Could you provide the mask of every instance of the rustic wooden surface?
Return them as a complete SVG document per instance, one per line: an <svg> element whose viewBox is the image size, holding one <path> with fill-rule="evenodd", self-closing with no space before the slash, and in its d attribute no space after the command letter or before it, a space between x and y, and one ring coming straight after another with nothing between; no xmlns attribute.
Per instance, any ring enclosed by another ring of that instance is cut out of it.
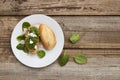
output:
<svg viewBox="0 0 120 80"><path fill-rule="evenodd" d="M50 15L120 15L120 0L0 0L0 15L27 15L36 13L40 13Z"/></svg>
<svg viewBox="0 0 120 80"><path fill-rule="evenodd" d="M70 80L68 79L77 80L120 80L120 15L120 0L0 0L0 80ZM34 13L41 13L49 15L59 23L63 30L65 37L65 41L64 50L67 50L67 52L70 56L70 60L66 66L62 67L60 67L57 61L55 62L51 65L47 67L40 69L35 69L27 67L22 64L16 60L15 56L14 56L10 46L10 39L12 31L17 23L23 18L28 15L32 14L36 14ZM80 53L85 53L88 58L88 63L84 65L79 65L75 63L74 62L72 57ZM69 36L73 33L78 33L82 36L79 42L75 44L71 44L69 40ZM95 15L97 16L92 16Z"/></svg>

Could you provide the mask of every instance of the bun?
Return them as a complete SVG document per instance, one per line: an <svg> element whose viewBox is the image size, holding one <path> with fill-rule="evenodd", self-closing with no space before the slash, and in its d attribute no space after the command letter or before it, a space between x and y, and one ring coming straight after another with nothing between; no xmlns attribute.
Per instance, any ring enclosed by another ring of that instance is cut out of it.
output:
<svg viewBox="0 0 120 80"><path fill-rule="evenodd" d="M49 28L46 24L42 24L39 26L40 38L43 45L46 50L51 50L53 47L54 49L54 47L56 44L56 40L55 35L51 28Z"/></svg>

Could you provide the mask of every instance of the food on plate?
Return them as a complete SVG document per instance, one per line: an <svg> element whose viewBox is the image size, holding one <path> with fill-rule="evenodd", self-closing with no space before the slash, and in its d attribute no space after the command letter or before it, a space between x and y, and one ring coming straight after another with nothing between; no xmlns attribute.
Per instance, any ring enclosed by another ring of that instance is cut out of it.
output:
<svg viewBox="0 0 120 80"><path fill-rule="evenodd" d="M19 43L16 47L17 49L22 50L26 53L28 53L28 50L25 46L25 44Z"/></svg>
<svg viewBox="0 0 120 80"><path fill-rule="evenodd" d="M28 22L24 22L22 25L22 30L24 34L18 36L17 39L19 42L19 43L16 47L17 49L22 50L27 53L29 52L30 53L37 53L37 51L39 47L39 31L37 27L30 25L30 23Z"/></svg>
<svg viewBox="0 0 120 80"><path fill-rule="evenodd" d="M41 24L39 27L40 37L40 39L45 49L49 50L53 49L56 44L56 38L54 33L50 27L47 27L49 26L45 24Z"/></svg>
<svg viewBox="0 0 120 80"><path fill-rule="evenodd" d="M37 55L40 59L41 58L45 57L46 54L44 50L41 50L37 51Z"/></svg>
<svg viewBox="0 0 120 80"><path fill-rule="evenodd" d="M24 29L28 29L29 26L30 28L30 23L28 22L24 22L22 25L22 31L24 31Z"/></svg>
<svg viewBox="0 0 120 80"><path fill-rule="evenodd" d="M17 39L19 41L26 39L25 38L25 34L22 34L18 36Z"/></svg>
<svg viewBox="0 0 120 80"><path fill-rule="evenodd" d="M80 39L80 35L78 34L72 34L70 37L70 41L73 43L75 43L79 41Z"/></svg>
<svg viewBox="0 0 120 80"><path fill-rule="evenodd" d="M24 22L22 25L22 34L18 36L17 36L16 40L17 39L19 43L16 47L18 50L21 50L25 52L26 53L38 54L36 55L40 58L43 58L45 55L46 54L44 50L39 50L39 45L40 39L42 43L45 48L45 49L50 50L56 45L56 40L55 35L51 28L49 28L46 24L42 24L39 26L39 30L36 26L30 24L29 22Z"/></svg>
<svg viewBox="0 0 120 80"><path fill-rule="evenodd" d="M39 33L38 29L34 26L30 26L27 30L25 34L25 45L31 54L32 53L37 53L37 51L39 47Z"/></svg>

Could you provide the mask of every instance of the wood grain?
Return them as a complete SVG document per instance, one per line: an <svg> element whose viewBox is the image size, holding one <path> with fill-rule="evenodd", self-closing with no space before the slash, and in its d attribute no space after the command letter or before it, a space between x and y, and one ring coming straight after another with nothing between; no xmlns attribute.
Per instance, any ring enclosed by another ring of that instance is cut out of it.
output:
<svg viewBox="0 0 120 80"><path fill-rule="evenodd" d="M39 14L42 13L40 14L53 15L120 15L120 7L119 2L120 4L120 0L0 0L0 15L26 15L35 14L35 13Z"/></svg>
<svg viewBox="0 0 120 80"><path fill-rule="evenodd" d="M22 80L20 79L27 80L34 80L32 79L41 80L66 80L70 79L79 80L111 80L119 80L120 78L119 73L120 75L120 55L89 55L87 54L88 59L88 63L84 65L79 65L73 62L72 57L71 59L68 63L68 64L63 67L60 67L57 61L51 65L47 67L40 69L35 69L24 66L20 63L18 61L12 62L0 62L0 79L3 80Z"/></svg>
<svg viewBox="0 0 120 80"><path fill-rule="evenodd" d="M0 0L0 80L70 80L120 80L120 15L120 0ZM18 61L13 54L13 53L10 46L10 40L11 34L15 26L21 19L25 17L25 15L30 15L32 14L44 14L49 15L59 23L63 30L65 37L65 41L64 50L66 50L70 57L69 61L64 67L60 67L57 61L47 67L39 69L36 69L25 66L19 62ZM75 63L74 62L73 57L78 54L81 54L79 53L83 53L87 56L88 60L88 63L83 65L79 65ZM72 44L69 40L70 35L74 33L78 33L81 37L80 41L75 44ZM111 15L115 15L116 16L111 16ZM89 16L91 15L95 15L93 16ZM100 15L99 16L95 16L96 15Z"/></svg>
<svg viewBox="0 0 120 80"><path fill-rule="evenodd" d="M30 68L25 66L19 62L18 61L13 54L10 45L10 37L13 29L17 22L21 20L24 16L0 16L0 32L1 30L0 37L0 80L22 80L20 79L27 80L35 80L33 79L40 80L67 80L71 79L76 80L119 80L120 78L119 73L120 75L120 60L119 37L120 32L119 26L120 22L119 21L120 17L114 16L98 16L100 17L93 16L87 17L89 16L50 16L53 18L58 21L58 22L61 26L65 34L65 45L64 50L66 50L70 57L68 64L63 67L60 67L57 61L50 65L50 66L40 69L36 69ZM88 58L88 63L84 65L79 65L75 63L74 62L73 57L80 53L85 53ZM79 44L71 44L68 40L69 36L73 33L79 33L81 36L81 40L77 43ZM93 45L94 43L94 46L90 46Z"/></svg>
<svg viewBox="0 0 120 80"><path fill-rule="evenodd" d="M78 54L82 53L88 55L92 55L90 54L97 55L105 55L103 56L110 55L116 55L120 54L120 50L108 49L65 49L62 51L66 50L66 51L69 55L70 56L70 60L72 60L72 56L73 57ZM17 63L18 62L15 57L11 49L12 48L8 48L2 47L4 48L0 48L0 63Z"/></svg>
<svg viewBox="0 0 120 80"><path fill-rule="evenodd" d="M64 48L72 48L76 49L83 48L100 48L104 49L105 48L107 49L112 48L116 49L117 47L119 50L120 46L120 26L119 28L120 22L120 17L118 16L86 16L50 16L53 18L60 24L64 32L65 38L65 44ZM0 47L4 47L9 48L10 46L10 39L12 31L17 23L25 16L1 16L0 19L0 27L1 31L0 36ZM70 35L74 33L76 33L80 34L81 38L79 42L75 44L72 44L69 40Z"/></svg>

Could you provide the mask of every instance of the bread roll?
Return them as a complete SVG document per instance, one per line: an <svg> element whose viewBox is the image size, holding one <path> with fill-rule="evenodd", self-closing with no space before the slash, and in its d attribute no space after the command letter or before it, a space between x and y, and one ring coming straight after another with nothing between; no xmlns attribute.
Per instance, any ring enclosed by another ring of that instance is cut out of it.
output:
<svg viewBox="0 0 120 80"><path fill-rule="evenodd" d="M43 45L46 50L51 50L56 44L56 40L55 35L51 28L47 27L49 26L45 24L42 24L39 26L40 38Z"/></svg>

